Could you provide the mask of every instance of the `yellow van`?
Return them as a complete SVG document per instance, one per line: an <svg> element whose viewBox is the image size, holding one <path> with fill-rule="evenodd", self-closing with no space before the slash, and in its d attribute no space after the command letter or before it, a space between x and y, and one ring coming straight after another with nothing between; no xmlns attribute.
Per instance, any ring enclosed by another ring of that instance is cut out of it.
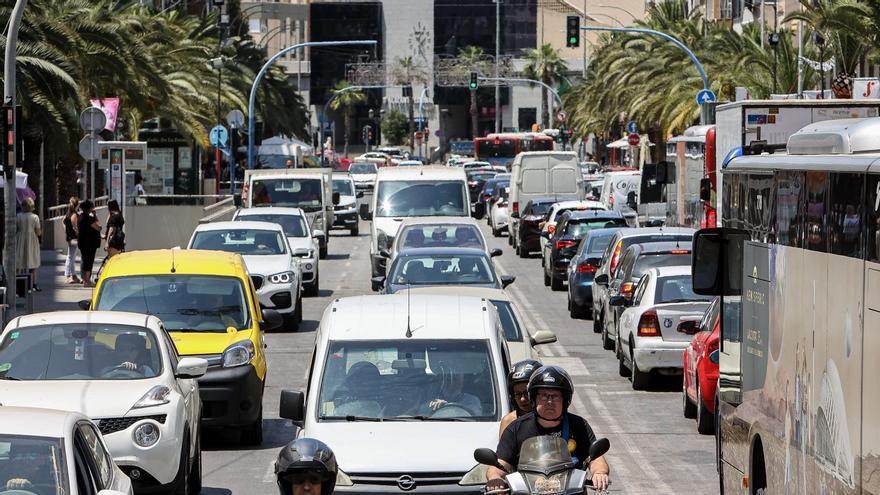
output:
<svg viewBox="0 0 880 495"><path fill-rule="evenodd" d="M207 373L198 380L203 408L202 424L206 427L236 427L241 429L241 442L253 446L262 442L262 398L267 370L263 332L281 325L282 317L273 310L260 308L254 287L240 254L211 251L165 249L124 253L112 257L104 267L91 301L84 301L82 306L97 310L116 310L156 315L162 322L180 355L206 358L210 364Z"/></svg>

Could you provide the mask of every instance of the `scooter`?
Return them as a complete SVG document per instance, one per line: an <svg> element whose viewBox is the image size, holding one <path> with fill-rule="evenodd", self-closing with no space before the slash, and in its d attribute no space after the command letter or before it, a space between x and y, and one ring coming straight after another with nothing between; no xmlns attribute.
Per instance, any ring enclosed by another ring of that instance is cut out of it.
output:
<svg viewBox="0 0 880 495"><path fill-rule="evenodd" d="M584 493L584 487L593 487L587 471L579 468L570 455L567 442L560 437L548 436L537 436L527 440L522 444L517 471L506 476L506 480L509 488L498 490L486 491L485 495L579 495ZM479 448L474 451L474 457L477 462L504 470L493 450L486 448ZM590 447L590 457L584 461L583 466L588 466L590 461L603 455L610 449L610 443L606 437L595 441Z"/></svg>

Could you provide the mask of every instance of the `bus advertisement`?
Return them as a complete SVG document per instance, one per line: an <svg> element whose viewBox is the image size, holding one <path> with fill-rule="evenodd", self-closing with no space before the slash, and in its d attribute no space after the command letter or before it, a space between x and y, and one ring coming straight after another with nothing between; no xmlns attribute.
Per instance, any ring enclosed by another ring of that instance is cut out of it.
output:
<svg viewBox="0 0 880 495"><path fill-rule="evenodd" d="M509 168L518 153L529 151L552 151L554 147L554 138L540 133L500 133L474 139L475 160L488 162L492 164Z"/></svg>

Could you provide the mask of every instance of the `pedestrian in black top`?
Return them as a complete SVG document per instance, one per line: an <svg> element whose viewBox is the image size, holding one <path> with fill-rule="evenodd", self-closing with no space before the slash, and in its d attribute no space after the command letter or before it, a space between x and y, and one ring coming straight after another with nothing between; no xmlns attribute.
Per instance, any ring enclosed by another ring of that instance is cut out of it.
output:
<svg viewBox="0 0 880 495"><path fill-rule="evenodd" d="M79 205L80 201L78 197L72 196L69 201L68 205L68 209L63 221L68 249L67 257L65 267L65 275L67 283L82 283L76 272L76 268L75 264L78 247L78 233Z"/></svg>
<svg viewBox="0 0 880 495"><path fill-rule="evenodd" d="M123 251L125 246L125 234L123 230L124 220L121 210L117 201L114 199L108 202L108 206L109 216L104 237L105 239L105 248L108 253L107 259Z"/></svg>
<svg viewBox="0 0 880 495"><path fill-rule="evenodd" d="M81 208L81 212L79 216L78 239L78 244L81 254L81 259L82 282L85 287L92 287L91 277L96 253L101 243L101 226L96 214L95 208L93 202L89 200L85 200L80 203Z"/></svg>

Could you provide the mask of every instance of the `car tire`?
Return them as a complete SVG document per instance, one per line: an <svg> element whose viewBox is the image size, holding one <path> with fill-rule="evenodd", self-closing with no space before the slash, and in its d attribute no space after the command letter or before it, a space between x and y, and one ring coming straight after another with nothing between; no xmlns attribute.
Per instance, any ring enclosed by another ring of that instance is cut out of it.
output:
<svg viewBox="0 0 880 495"><path fill-rule="evenodd" d="M521 242L517 244L519 257L525 259L530 257L530 252L523 247L521 243Z"/></svg>
<svg viewBox="0 0 880 495"><path fill-rule="evenodd" d="M634 353L631 346L630 349L630 354L632 366L631 367L631 376L632 388L635 390L645 390L650 386L651 380L651 373L641 371L634 359Z"/></svg>
<svg viewBox="0 0 880 495"><path fill-rule="evenodd" d="M513 246L513 238L508 231L508 239L507 237L508 244L509 246Z"/></svg>
<svg viewBox="0 0 880 495"><path fill-rule="evenodd" d="M687 392L687 382L686 373L684 373L682 377L683 415L685 418L692 419L696 418L697 414L697 407L689 398Z"/></svg>
<svg viewBox="0 0 880 495"><path fill-rule="evenodd" d="M296 330L303 319L303 310L302 303L303 299L302 294L302 289L298 293L296 303L296 308L294 312L293 319L295 327L294 329Z"/></svg>
<svg viewBox="0 0 880 495"><path fill-rule="evenodd" d="M359 227L360 226L356 225L354 227L350 229L350 236L358 236L359 234Z"/></svg>
<svg viewBox="0 0 880 495"><path fill-rule="evenodd" d="M601 333L602 331L603 321L601 315L597 318L595 314L594 312L592 321L593 323L593 329L594 333Z"/></svg>
<svg viewBox="0 0 880 495"><path fill-rule="evenodd" d="M490 224L490 225L492 232L493 237L501 237L501 231Z"/></svg>
<svg viewBox="0 0 880 495"><path fill-rule="evenodd" d="M698 376L696 382L697 402L696 409L697 431L703 435L709 435L714 433L714 415L706 409L701 393L701 390L699 382L699 378Z"/></svg>
<svg viewBox="0 0 880 495"><path fill-rule="evenodd" d="M263 430L262 419L263 421L262 406L260 409L257 419L251 424L241 429L240 438L240 444L247 446L257 446L262 444L263 438Z"/></svg>
<svg viewBox="0 0 880 495"><path fill-rule="evenodd" d="M615 343L608 335L603 321L601 332L601 334L603 349L607 350L611 350L615 349Z"/></svg>
<svg viewBox="0 0 880 495"><path fill-rule="evenodd" d="M195 457L192 461L189 478L190 490L190 494L195 495L200 494L202 487L202 456L200 436L196 437Z"/></svg>
<svg viewBox="0 0 880 495"><path fill-rule="evenodd" d="M569 307L570 317L573 319L584 319L586 315L586 311L584 307L572 301L569 296Z"/></svg>
<svg viewBox="0 0 880 495"><path fill-rule="evenodd" d="M319 295L319 273L316 271L315 278L305 289L305 295L309 297L314 297Z"/></svg>
<svg viewBox="0 0 880 495"><path fill-rule="evenodd" d="M326 259L328 253L327 240L323 245L319 245L319 259Z"/></svg>
<svg viewBox="0 0 880 495"><path fill-rule="evenodd" d="M619 376L624 377L624 378L629 377L631 373L630 369L626 366L624 354L622 352L618 352L618 370Z"/></svg>
<svg viewBox="0 0 880 495"><path fill-rule="evenodd" d="M563 280L554 273L551 268L550 279L550 285L552 291L560 291L564 290Z"/></svg>
<svg viewBox="0 0 880 495"><path fill-rule="evenodd" d="M175 495L191 495L190 473L189 440L187 436L185 436L180 456L178 472L173 483L172 493Z"/></svg>
<svg viewBox="0 0 880 495"><path fill-rule="evenodd" d="M551 280L550 276L547 272L546 269L542 269L544 286L550 286L551 282Z"/></svg>

